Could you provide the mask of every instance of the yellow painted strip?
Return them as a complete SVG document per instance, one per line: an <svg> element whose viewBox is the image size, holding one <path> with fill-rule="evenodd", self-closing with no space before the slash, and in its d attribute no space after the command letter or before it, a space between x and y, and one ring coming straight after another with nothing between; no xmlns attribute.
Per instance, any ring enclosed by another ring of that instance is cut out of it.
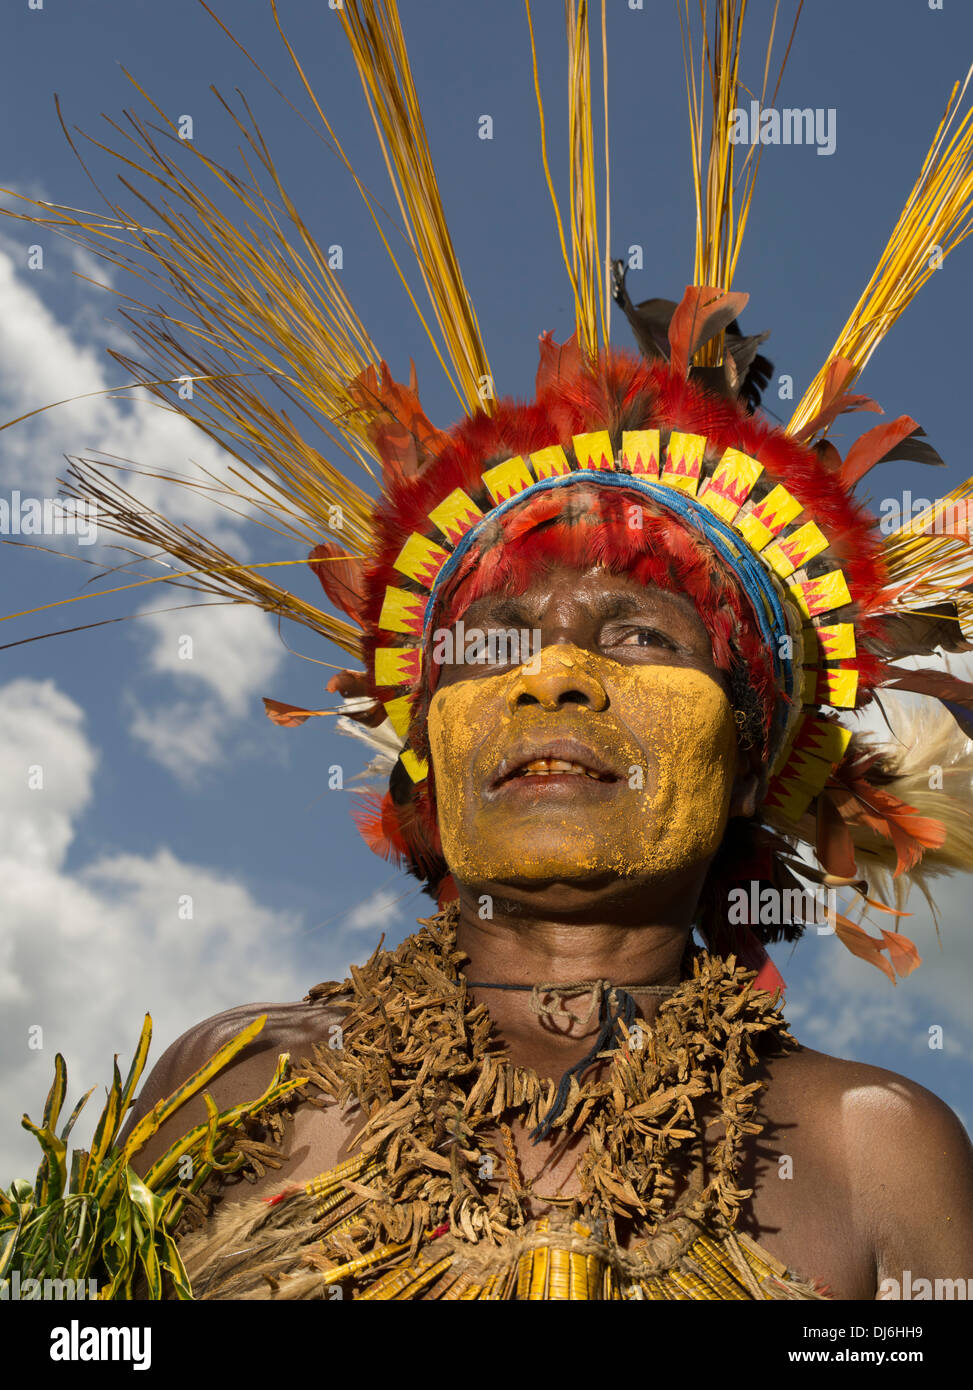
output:
<svg viewBox="0 0 973 1390"><path fill-rule="evenodd" d="M610 434L603 430L573 435L572 441L578 466L581 470L615 471L614 452L612 448Z"/></svg>

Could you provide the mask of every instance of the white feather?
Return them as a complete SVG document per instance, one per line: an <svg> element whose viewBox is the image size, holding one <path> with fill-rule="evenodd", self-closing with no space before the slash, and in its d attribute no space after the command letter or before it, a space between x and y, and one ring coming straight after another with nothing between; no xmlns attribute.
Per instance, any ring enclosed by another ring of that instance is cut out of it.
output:
<svg viewBox="0 0 973 1390"><path fill-rule="evenodd" d="M911 693L879 690L876 704L871 707L864 738L871 750L880 752L893 778L886 789L923 816L940 821L946 828L946 840L940 849L927 849L918 864L909 872L894 879L895 851L891 844L873 832L856 827L852 836L863 853L858 856L858 866L868 879L873 893L886 902L903 908L910 887L916 886L932 905L928 882L944 874L973 871L973 744L939 700Z"/></svg>
<svg viewBox="0 0 973 1390"><path fill-rule="evenodd" d="M340 714L336 722L338 730L343 734L365 742L375 755L362 773L356 775L355 781L362 777L383 776L387 779L395 764L404 745L403 741L395 731L390 720L386 719L382 724L373 729ZM365 704L374 704L372 700Z"/></svg>

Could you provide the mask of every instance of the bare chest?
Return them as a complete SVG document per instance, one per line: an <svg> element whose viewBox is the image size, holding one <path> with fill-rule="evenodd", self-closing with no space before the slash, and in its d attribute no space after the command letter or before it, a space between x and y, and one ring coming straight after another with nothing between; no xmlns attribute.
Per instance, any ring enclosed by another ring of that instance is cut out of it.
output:
<svg viewBox="0 0 973 1390"><path fill-rule="evenodd" d="M775 1088L771 1082L765 1092L760 1117L764 1127L760 1135L743 1137L737 1185L752 1194L742 1203L738 1227L801 1277L823 1284L835 1299L874 1300L877 1284L874 1264L851 1182L814 1127L802 1123L799 1104L793 1102L791 1086ZM480 1181L519 1187L532 1218L541 1217L569 1199L583 1196L579 1168L589 1142L585 1133L532 1143L525 1124L515 1122L491 1134L494 1156L480 1174ZM319 1109L306 1104L297 1109L286 1134L284 1166L268 1173L249 1191L269 1194L288 1184L305 1182L348 1156L363 1118L357 1107ZM723 1132L718 1121L708 1126L702 1148L702 1180L712 1176L713 1148ZM689 1176L674 1171L673 1201L683 1193Z"/></svg>

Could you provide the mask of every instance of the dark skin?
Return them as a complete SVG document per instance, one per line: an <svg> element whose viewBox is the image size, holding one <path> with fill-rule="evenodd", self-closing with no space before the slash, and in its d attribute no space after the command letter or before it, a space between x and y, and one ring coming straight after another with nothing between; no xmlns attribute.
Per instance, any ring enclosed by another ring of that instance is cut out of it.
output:
<svg viewBox="0 0 973 1390"><path fill-rule="evenodd" d="M760 1135L746 1141L741 1186L755 1189L741 1210L740 1227L800 1275L821 1281L837 1299L874 1299L883 1278L952 1278L973 1276L973 1149L956 1115L932 1093L894 1073L803 1049L761 1063ZM526 877L459 882L459 946L469 956L468 979L511 983L606 978L621 984L675 983L709 857L656 874ZM651 769L651 718L633 721L626 710L613 712L614 666L667 666L725 681L714 664L708 634L688 598L641 587L625 577L558 567L538 576L523 597L483 599L463 614L466 627L539 627L545 648L558 645L605 659L593 667L551 667L531 676L493 665L444 667L440 689L468 680L491 680L482 693L498 705L481 710L485 726L504 724L503 738L514 740L527 728L577 728L577 721L620 718L633 739L642 730ZM208 1089L221 1109L251 1098L266 1086L280 1051L298 1060L327 1038L341 1010L304 1004L243 1006L193 1028L165 1053L144 1086L128 1126L258 1014L269 1014L263 1033ZM588 1051L597 1027L584 994L566 998L567 1018L537 1018L524 992L480 991L513 1061L555 1079ZM361 1116L357 1111L301 1105L289 1127L286 1162L255 1185L232 1190L230 1199L306 1181L344 1157ZM511 823L557 815L563 824L597 825L616 790L569 773L534 777L509 800ZM545 1197L576 1195L580 1138L530 1145L521 1126L513 1133L534 1216L545 1211ZM760 793L762 769L754 754L737 754L727 814L751 815ZM198 1097L175 1116L135 1160L142 1173L170 1142L206 1115ZM463 805L471 836L497 812L496 794L489 778L480 785L463 785ZM658 1004L646 995L636 997L643 1018L650 1024ZM707 1145L719 1138L720 1128L703 1112ZM478 909L484 893L492 899L493 919L483 920Z"/></svg>

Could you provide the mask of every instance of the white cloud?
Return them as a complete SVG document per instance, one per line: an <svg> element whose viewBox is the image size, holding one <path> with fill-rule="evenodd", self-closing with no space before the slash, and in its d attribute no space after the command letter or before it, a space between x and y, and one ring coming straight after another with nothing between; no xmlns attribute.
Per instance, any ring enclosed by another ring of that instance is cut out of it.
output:
<svg viewBox="0 0 973 1390"><path fill-rule="evenodd" d="M218 766L223 760L225 751L226 721L215 702L181 701L149 707L130 699L125 702L134 707L128 731L151 758L162 766L186 787L194 786L205 769Z"/></svg>
<svg viewBox="0 0 973 1390"><path fill-rule="evenodd" d="M89 343L93 332L99 343L135 348L115 324L101 322L92 300L101 295L99 307L107 317L116 302L106 291L88 290L69 324L59 321L41 296L55 284L67 295L69 287L61 267L66 260L93 278L110 281L109 268L74 248L65 255L58 240L37 229L26 228L20 240L0 235L0 416L6 421L55 402L64 402L5 431L0 477L0 487L43 498L57 495L57 478L66 475L66 457L110 456L116 465L131 461L148 470L168 470L202 481L201 467L221 479L227 476L227 455L180 415L151 402L144 393L96 394L128 383L122 368ZM176 522L192 524L217 543L245 557L239 521L215 504L207 491L113 468L112 475L147 507L160 511ZM26 270L26 248L33 239L46 245L46 269ZM66 544L52 536L45 543Z"/></svg>
<svg viewBox="0 0 973 1390"><path fill-rule="evenodd" d="M44 277L44 268L30 272L23 269L27 249L4 237L0 245L0 358L3 369L3 394L6 405L29 410L53 401L96 391L107 385L93 348L81 346L51 313L28 277ZM97 448L97 435L111 419L111 406L103 397L67 403L48 413L44 425L53 446L61 438L70 439L76 449L82 439ZM24 481L48 482L51 459L42 455L32 456L25 446L17 447L22 434L13 431L4 452L8 469L20 482L22 466L34 464Z"/></svg>
<svg viewBox="0 0 973 1390"><path fill-rule="evenodd" d="M154 640L147 664L151 671L173 677L179 683L200 687L217 696L221 705L230 716L238 717L250 711L254 694L263 689L276 674L284 651L271 617L253 608L233 605L191 610L153 613L139 618L139 636L149 632Z"/></svg>
<svg viewBox="0 0 973 1390"><path fill-rule="evenodd" d="M231 722L254 716L282 661L283 649L271 618L242 604L156 613L131 626L136 642L150 638L145 664L160 694L126 691L131 733L148 755L189 786L203 770L223 763L234 733ZM83 291L70 323L59 322L41 296L55 286L68 306L68 269L111 283L113 270L82 249L28 228L22 241L0 235L0 415L7 419L52 401L101 390L124 379L122 369L87 345L93 300L106 315L115 302L109 295ZM65 473L62 456L103 454L134 461L145 469L166 469L201 480L203 468L219 479L227 477L227 455L179 415L132 396L89 395L43 413L5 431L0 487L43 498L56 495L56 477ZM211 481L202 489L182 487L149 476L118 473L118 481L149 507L196 528L241 559L248 553L239 531L247 523L214 504ZM119 562L113 537L102 529L99 545L77 550L83 559L110 566ZM33 272L26 270L26 245L35 238L46 246L46 269ZM185 599L168 587L152 590L146 613ZM75 539L39 536L40 543L74 550ZM97 336L118 346L119 330L100 323ZM124 573L106 576L104 588L127 582ZM192 638L192 658L186 660L180 638ZM93 599L91 619L101 616Z"/></svg>
<svg viewBox="0 0 973 1390"><path fill-rule="evenodd" d="M969 886L965 876L941 880L933 889L940 918L940 940L926 902L915 890L906 907L914 915L900 919L900 930L917 945L923 964L894 986L878 969L852 955L835 936L807 935L792 953L791 947L772 947L774 960L786 980L793 984L786 1010L797 1037L807 1045L828 1053L853 1057L864 1047L897 1048L928 1059L931 1052L929 1028L942 1027L942 1049L931 1054L953 1058L969 1057L973 1042L969 1019L969 982L973 975L973 932L970 928L968 908ZM876 912L861 925L875 937L882 914Z"/></svg>
<svg viewBox="0 0 973 1390"><path fill-rule="evenodd" d="M91 803L97 755L86 738L82 710L51 682L17 680L0 689L0 881L3 885L3 930L0 934L0 1185L34 1170L39 1154L35 1141L17 1126L25 1110L37 1121L52 1077L54 1053L61 1050L68 1065L70 1105L91 1085L109 1082L113 1052L128 1062L146 1010L153 1015L156 1039L150 1061L156 1060L166 1043L197 1021L236 1003L301 998L307 987L306 971L299 967L299 921L259 903L246 887L207 865L182 861L161 845L148 855L107 853L71 872L66 860L78 822ZM44 788L30 792L24 772L28 759L45 767ZM43 1029L43 1049L29 1048L29 1028ZM344 967L336 960L318 959L321 970ZM83 1143L91 1131L80 1124L76 1142ZM89 1103L96 1119L97 1093Z"/></svg>
<svg viewBox="0 0 973 1390"><path fill-rule="evenodd" d="M402 920L404 915L403 900L412 891L411 888L403 892L395 892L389 889L380 889L349 912L343 922L344 928L351 931L387 931Z"/></svg>
<svg viewBox="0 0 973 1390"><path fill-rule="evenodd" d="M265 614L247 606L221 605L167 612L144 610L134 634L138 640L149 639L144 666L153 678L153 699L129 692L125 698L132 711L128 731L151 757L184 783L191 786L203 769L219 765L228 757L231 743L235 752L240 751L236 730L241 721L260 717L260 697L269 693L285 652L272 620Z"/></svg>
<svg viewBox="0 0 973 1390"><path fill-rule="evenodd" d="M73 834L73 821L87 801L97 756L81 734L82 712L74 702L57 690L53 681L38 682L21 678L4 685L0 710L0 853L21 865L55 869L62 861Z"/></svg>
<svg viewBox="0 0 973 1390"><path fill-rule="evenodd" d="M922 965L898 986L921 1006L924 1025L936 1023L961 1028L970 1042L970 983L973 978L973 925L970 920L970 884L968 875L961 874L935 882L931 888L940 922L939 937L929 908L918 892L914 892L907 905L913 916L901 920L901 930L915 942L923 959Z"/></svg>

